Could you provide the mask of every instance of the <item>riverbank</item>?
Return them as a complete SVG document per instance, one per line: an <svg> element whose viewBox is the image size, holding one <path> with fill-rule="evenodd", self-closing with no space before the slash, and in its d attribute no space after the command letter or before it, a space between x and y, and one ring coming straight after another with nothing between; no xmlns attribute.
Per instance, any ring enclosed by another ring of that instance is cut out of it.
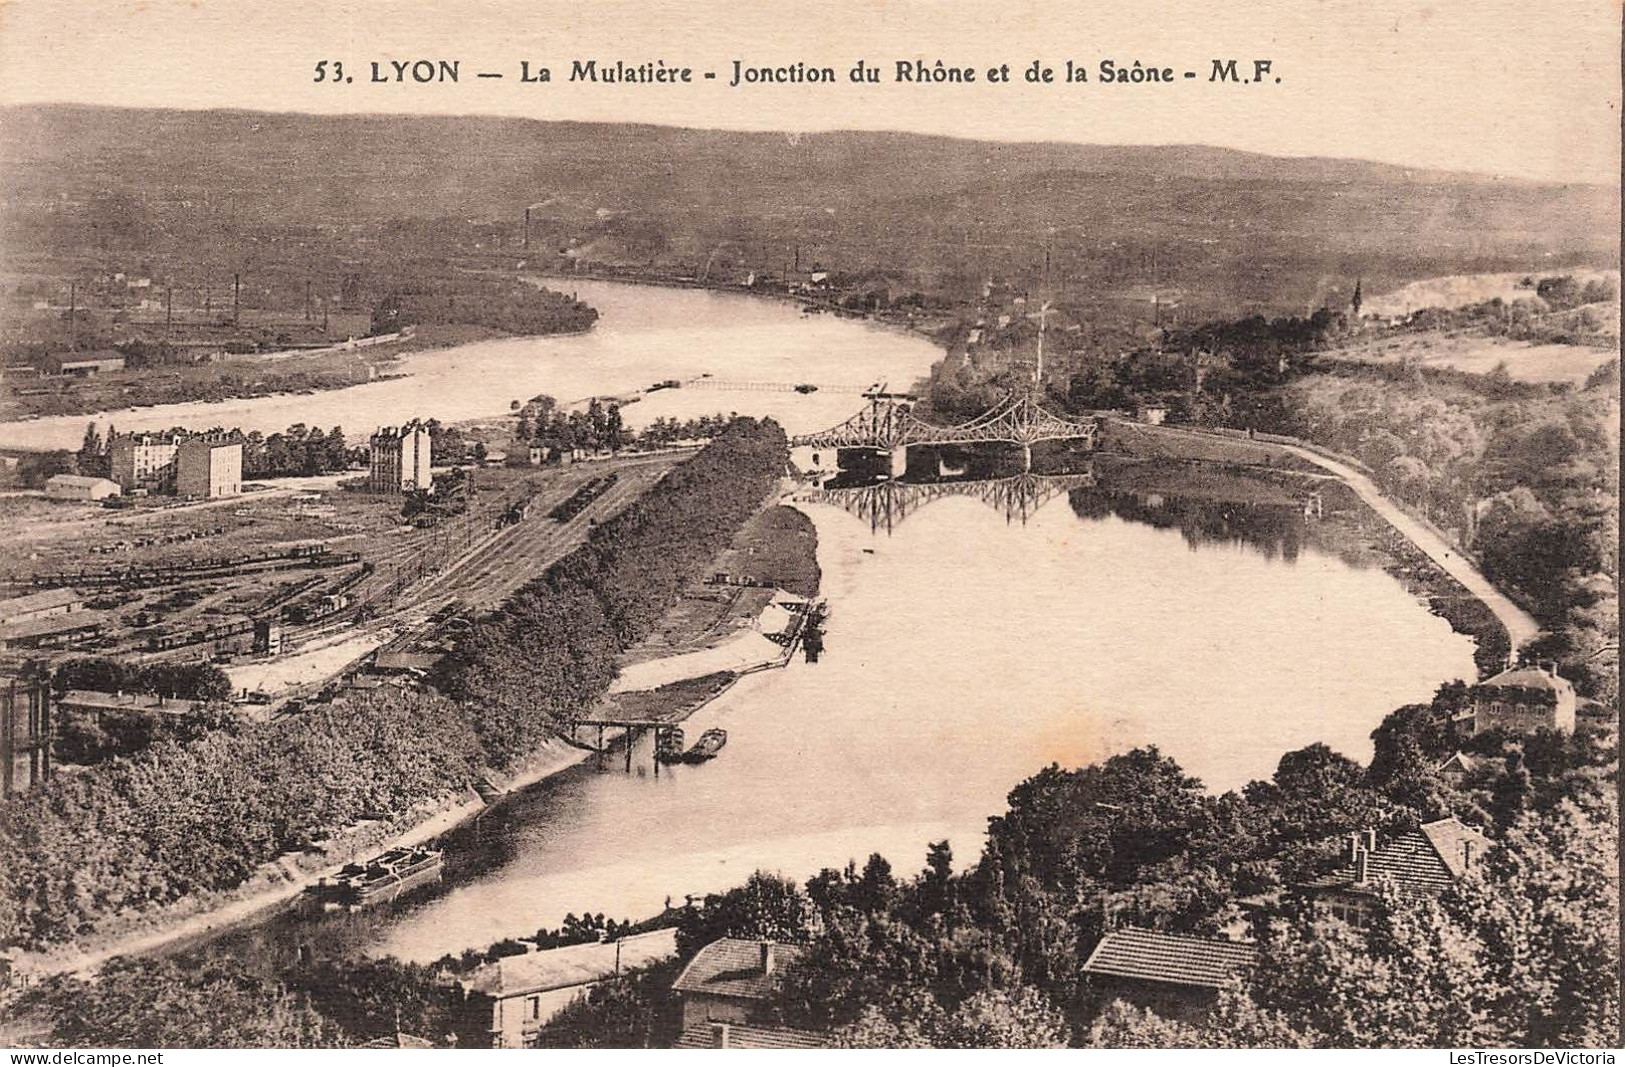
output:
<svg viewBox="0 0 1625 1067"><path fill-rule="evenodd" d="M86 974L116 956L179 950L240 926L262 920L290 903L323 878L332 878L350 861L392 848L428 843L477 816L506 797L538 783L583 761L590 753L559 738L547 744L507 776L485 779L486 797L470 789L443 797L389 822L358 824L335 838L317 853L289 854L261 866L236 889L187 898L159 912L130 920L127 928L113 930L93 948L66 948L14 955L15 970L27 980L57 974Z"/></svg>
<svg viewBox="0 0 1625 1067"><path fill-rule="evenodd" d="M1349 500L1331 509L1333 522L1322 527L1322 541L1350 560L1378 564L1460 633L1473 639L1477 648L1475 660L1482 676L1503 668L1517 649L1540 633L1538 624L1483 576L1474 564L1433 531L1384 496L1373 481L1348 460L1302 442L1266 435L1223 434L1182 427L1152 426L1111 419L1106 439L1113 447L1149 458L1239 464L1281 471L1324 474L1346 490Z"/></svg>
<svg viewBox="0 0 1625 1067"><path fill-rule="evenodd" d="M488 327L456 324L423 326L393 342L351 348L339 345L313 353L277 354L266 362L250 357L195 366L155 368L148 372L122 372L62 383L62 391L13 388L0 406L0 423L64 416L84 416L100 419L137 414L146 409L173 404L204 404L334 392L411 375L389 372L405 355L447 350L478 342L526 337L566 337L588 333L593 323L576 329L531 335L512 334ZM115 398L117 406L107 406Z"/></svg>

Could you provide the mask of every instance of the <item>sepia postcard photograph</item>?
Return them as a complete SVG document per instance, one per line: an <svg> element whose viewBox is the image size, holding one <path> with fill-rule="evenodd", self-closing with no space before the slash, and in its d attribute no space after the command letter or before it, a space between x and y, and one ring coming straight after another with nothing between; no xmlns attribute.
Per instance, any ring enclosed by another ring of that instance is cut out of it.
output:
<svg viewBox="0 0 1625 1067"><path fill-rule="evenodd" d="M199 1065L275 1048L335 1064L386 1050L740 1049L820 1058L851 1049L1133 1049L1180 1061L1251 1049L1398 1050L1437 1064L1614 1064L1620 1048L1619 559L1622 10L1619 0L1144 0L765 0L6 0L0 11L0 1065Z"/></svg>

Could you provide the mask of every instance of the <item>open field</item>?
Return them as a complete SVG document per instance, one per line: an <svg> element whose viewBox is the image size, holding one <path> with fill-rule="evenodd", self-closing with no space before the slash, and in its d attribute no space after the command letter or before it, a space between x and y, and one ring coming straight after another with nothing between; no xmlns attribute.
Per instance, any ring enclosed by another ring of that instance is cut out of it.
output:
<svg viewBox="0 0 1625 1067"><path fill-rule="evenodd" d="M1621 274L1616 270L1590 270L1582 268L1558 271L1543 268L1535 271L1451 275L1414 281L1389 292L1371 296L1364 303L1365 312L1380 316L1404 316L1423 308L1455 308L1484 302L1498 298L1509 304L1520 299L1537 299L1532 280L1560 273L1571 276L1581 285L1597 280L1610 279L1617 289Z"/></svg>
<svg viewBox="0 0 1625 1067"><path fill-rule="evenodd" d="M1618 357L1618 352L1584 345L1530 343L1463 330L1394 335L1327 353L1333 357L1376 363L1416 362L1424 366L1445 367L1472 373L1487 373L1504 363L1509 375L1517 381L1582 383L1596 368Z"/></svg>

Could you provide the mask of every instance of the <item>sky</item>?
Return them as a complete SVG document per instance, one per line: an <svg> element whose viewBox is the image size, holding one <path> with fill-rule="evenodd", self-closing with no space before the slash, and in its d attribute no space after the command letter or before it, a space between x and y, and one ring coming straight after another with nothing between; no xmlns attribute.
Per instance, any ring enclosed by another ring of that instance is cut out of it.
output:
<svg viewBox="0 0 1625 1067"><path fill-rule="evenodd" d="M272 111L482 114L761 130L891 129L977 138L1115 144L1209 144L1280 155L1349 157L1539 180L1619 182L1621 0L1301 0L1265 2L898 0L812 0L741 3L632 0L298 0L0 0L0 103L63 102L186 108L230 107ZM573 59L692 67L695 81L687 85L570 84L564 80ZM837 84L728 86L736 58L748 66L831 65ZM419 59L460 61L456 84L371 83L370 64ZM917 85L892 82L894 62L915 59L976 68L976 84ZM1174 84L1102 84L1097 65L1103 60L1176 70ZM1257 84L1215 84L1207 80L1214 59L1233 59L1245 77L1256 59L1270 59L1271 72ZM859 58L882 67L881 85L854 85L846 73ZM314 82L320 60L342 61L351 83ZM1050 84L1026 84L1021 72L1035 59L1057 71ZM520 61L551 70L549 84L521 84ZM1090 72L1085 84L1062 83L1068 59ZM985 71L1009 63L1012 83L988 84ZM502 79L476 79L475 71L503 73Z"/></svg>

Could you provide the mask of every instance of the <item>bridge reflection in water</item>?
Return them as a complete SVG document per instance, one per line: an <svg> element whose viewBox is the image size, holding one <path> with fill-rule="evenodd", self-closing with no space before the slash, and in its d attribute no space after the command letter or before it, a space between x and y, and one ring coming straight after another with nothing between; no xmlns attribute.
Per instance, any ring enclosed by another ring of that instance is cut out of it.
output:
<svg viewBox="0 0 1625 1067"><path fill-rule="evenodd" d="M871 484L840 487L818 486L797 491L791 499L837 506L867 523L872 531L890 533L908 517L926 505L948 497L968 497L979 500L1005 516L1007 523L1026 523L1042 506L1077 489L1094 485L1093 472L1043 475L1026 472L1008 477L916 483L895 479L882 480Z"/></svg>

